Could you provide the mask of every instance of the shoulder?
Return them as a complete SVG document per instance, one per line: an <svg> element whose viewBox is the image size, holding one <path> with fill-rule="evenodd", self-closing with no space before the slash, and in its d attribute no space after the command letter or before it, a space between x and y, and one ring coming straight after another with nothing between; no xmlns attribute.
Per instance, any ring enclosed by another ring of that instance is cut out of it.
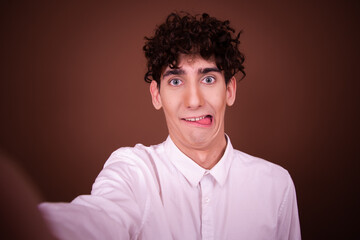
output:
<svg viewBox="0 0 360 240"><path fill-rule="evenodd" d="M287 185L292 183L291 177L289 173L286 169L279 165L258 157L256 157L238 150L234 150L233 168L243 172L247 175L258 180L268 181L276 183L279 183Z"/></svg>
<svg viewBox="0 0 360 240"><path fill-rule="evenodd" d="M113 152L105 163L104 168L113 164L132 165L139 165L153 161L159 153L160 155L163 149L163 143L160 144L156 145L146 146L142 144L137 144L133 147L124 147L120 148Z"/></svg>
<svg viewBox="0 0 360 240"><path fill-rule="evenodd" d="M289 196L295 194L295 187L289 172L284 168L261 158L256 157L237 150L235 150L232 166L230 171L232 180L237 182L238 186L256 195L256 198L270 200L276 202L277 206L281 207Z"/></svg>
<svg viewBox="0 0 360 240"><path fill-rule="evenodd" d="M138 144L133 147L122 147L113 152L105 163L103 168L96 179L92 189L92 194L102 194L105 190L103 189L114 188L139 189L143 190L151 185L158 189L158 185L156 181L156 174L157 174L155 161L157 157L161 152L163 148L163 144L149 146L145 146L141 144Z"/></svg>

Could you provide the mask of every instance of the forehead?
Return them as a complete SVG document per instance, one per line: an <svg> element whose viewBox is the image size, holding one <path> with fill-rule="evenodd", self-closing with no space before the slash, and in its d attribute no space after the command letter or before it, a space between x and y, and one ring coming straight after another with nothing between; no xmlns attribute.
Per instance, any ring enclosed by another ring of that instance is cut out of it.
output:
<svg viewBox="0 0 360 240"><path fill-rule="evenodd" d="M216 64L214 58L207 59L207 60L198 55L188 54L190 55L181 54L179 56L177 69L181 69L183 73L185 73L193 71L198 71L199 69L210 68L216 68ZM162 73L162 77L167 71L173 69L168 66L166 67L165 67Z"/></svg>
<svg viewBox="0 0 360 240"><path fill-rule="evenodd" d="M215 64L214 56L209 59L205 59L198 54L190 54L186 55L184 54L180 54L179 57L179 63L181 64L185 64L192 65L196 63L209 64Z"/></svg>

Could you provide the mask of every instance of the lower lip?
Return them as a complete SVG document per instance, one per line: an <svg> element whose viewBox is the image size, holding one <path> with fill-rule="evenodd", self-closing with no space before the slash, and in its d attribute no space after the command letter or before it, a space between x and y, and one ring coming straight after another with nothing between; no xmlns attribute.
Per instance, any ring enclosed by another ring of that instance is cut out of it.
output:
<svg viewBox="0 0 360 240"><path fill-rule="evenodd" d="M182 119L185 123L190 125L193 126L205 128L208 128L212 126L213 122L213 118L212 117L209 124L202 124L197 121L187 121L184 119Z"/></svg>

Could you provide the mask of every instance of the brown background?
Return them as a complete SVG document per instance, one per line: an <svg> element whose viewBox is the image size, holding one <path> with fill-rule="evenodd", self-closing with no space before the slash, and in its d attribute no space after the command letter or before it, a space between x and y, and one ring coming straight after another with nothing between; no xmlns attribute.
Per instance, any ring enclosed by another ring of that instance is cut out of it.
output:
<svg viewBox="0 0 360 240"><path fill-rule="evenodd" d="M237 30L244 29L241 48L245 52L247 77L239 83L236 104L228 110L226 130L236 148L276 163L288 169L296 185L303 239L346 239L355 234L356 224L354 217L359 206L357 173L359 169L358 138L359 44L359 3L355 1L209 1L132 1L128 4L117 1L68 1L4 1L0 2L1 24L0 147L12 156L42 194L44 201L69 201L79 194L90 193L92 183L111 152L122 146L131 146L140 142L147 145L160 143L168 136L162 112L153 110L147 84L143 81L145 62L142 51L143 37L151 35L155 26L163 21L166 15L175 10L184 10L194 13L207 12L221 19L229 19Z"/></svg>

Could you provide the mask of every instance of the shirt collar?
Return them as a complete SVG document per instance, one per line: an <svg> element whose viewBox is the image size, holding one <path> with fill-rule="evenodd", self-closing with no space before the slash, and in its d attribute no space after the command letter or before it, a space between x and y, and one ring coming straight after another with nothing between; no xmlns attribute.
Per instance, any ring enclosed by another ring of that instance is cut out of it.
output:
<svg viewBox="0 0 360 240"><path fill-rule="evenodd" d="M210 173L216 180L221 186L223 186L226 180L230 168L233 160L233 152L234 150L229 137L225 134L227 141L227 145L224 153L222 157L219 161L210 171Z"/></svg>
<svg viewBox="0 0 360 240"><path fill-rule="evenodd" d="M172 163L185 177L189 181L192 186L197 186L204 175L208 173L212 175L215 179L221 186L225 183L232 161L233 148L229 138L226 134L227 145L224 153L222 157L216 165L212 169L208 170L203 168L197 164L183 153L177 147L174 143L169 136L165 142L165 151L167 156Z"/></svg>

